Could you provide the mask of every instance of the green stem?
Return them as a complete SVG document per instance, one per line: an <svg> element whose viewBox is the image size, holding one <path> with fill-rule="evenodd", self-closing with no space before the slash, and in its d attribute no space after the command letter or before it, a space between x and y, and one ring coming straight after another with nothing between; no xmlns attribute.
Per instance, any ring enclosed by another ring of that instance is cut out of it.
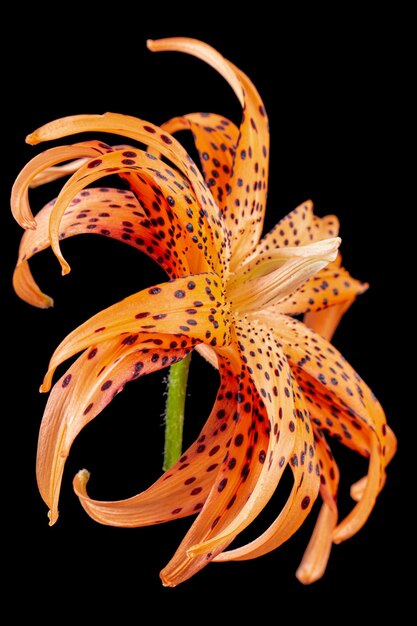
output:
<svg viewBox="0 0 417 626"><path fill-rule="evenodd" d="M165 425L165 441L163 471L166 471L176 462L181 455L182 447L184 412L188 374L191 357L191 352L185 358L170 367L168 379Z"/></svg>

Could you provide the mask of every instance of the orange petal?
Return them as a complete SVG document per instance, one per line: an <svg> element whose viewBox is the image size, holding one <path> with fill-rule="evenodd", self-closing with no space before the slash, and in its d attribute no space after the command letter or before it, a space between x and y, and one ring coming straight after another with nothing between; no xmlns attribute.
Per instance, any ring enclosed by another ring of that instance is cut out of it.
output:
<svg viewBox="0 0 417 626"><path fill-rule="evenodd" d="M184 277L148 288L126 298L95 315L68 335L56 349L51 359L41 390L45 392L49 389L54 371L63 361L91 345L103 342L125 333L166 333L193 338L195 342L199 341L220 346L228 343L228 311L223 299L221 281L217 275L207 273Z"/></svg>
<svg viewBox="0 0 417 626"><path fill-rule="evenodd" d="M291 384L284 356L266 329L254 324L238 321L236 335L237 344L225 351L236 350L245 366L241 371L235 429L229 450L204 507L172 559L160 574L165 585L174 586L196 573L225 548L259 514L274 492L294 447L295 433L292 409L293 405ZM271 357L270 350L278 354L281 371L272 369L269 364Z"/></svg>
<svg viewBox="0 0 417 626"><path fill-rule="evenodd" d="M93 345L81 355L55 385L48 400L40 430L37 457L37 477L40 493L50 509L50 524L54 523L58 516L58 498L65 462L74 439L84 426L100 413L103 409L124 387L125 383L142 375L165 367L184 357L192 347L192 340L184 338L176 349L170 347L171 337L157 336L142 339L136 335L115 338L97 345Z"/></svg>
<svg viewBox="0 0 417 626"><path fill-rule="evenodd" d="M87 162L88 158L80 158L60 166L51 166L36 175L30 184L30 188L34 188L59 179L60 178L71 175Z"/></svg>
<svg viewBox="0 0 417 626"><path fill-rule="evenodd" d="M73 174L88 161L88 158L80 158L58 166L51 166L38 173L30 182L30 188L35 188L45 184ZM123 144L123 145L112 146L112 149L122 149L126 150L131 149L131 146ZM106 144L101 144L101 147L104 148L110 148L110 146L106 146ZM96 142L90 142L93 144ZM96 143L100 146L100 144Z"/></svg>
<svg viewBox="0 0 417 626"><path fill-rule="evenodd" d="M370 427L360 421L354 412L341 408L334 398L324 389L319 386L315 377L309 376L303 369L293 365L293 372L308 404L311 417L316 430L321 430L325 433L337 439L340 443L366 457L369 457L369 447L370 443L369 434Z"/></svg>
<svg viewBox="0 0 417 626"><path fill-rule="evenodd" d="M52 298L41 291L34 279L27 261L23 260L15 268L13 276L13 286L15 291L20 298L32 305L41 308L47 308L52 307L54 303Z"/></svg>
<svg viewBox="0 0 417 626"><path fill-rule="evenodd" d="M320 579L325 572L330 555L332 544L332 534L337 522L337 508L330 507L328 503L324 502L321 508L312 536L304 554L301 562L296 572L296 576L299 581L304 584L310 584Z"/></svg>
<svg viewBox="0 0 417 626"><path fill-rule="evenodd" d="M229 247L226 228L219 214L218 208L212 197L211 193L196 165L179 142L165 131L149 122L132 117L113 113L106 113L102 115L86 115L70 116L56 120L41 127L27 137L27 141L32 144L59 138L76 133L97 131L121 135L143 143L167 158L184 174L194 193L201 211L200 220L212 234L211 242L215 245L219 272L224 270L229 254Z"/></svg>
<svg viewBox="0 0 417 626"><path fill-rule="evenodd" d="M165 236L187 260L183 267L183 273L205 271L219 265L215 250L214 242L215 236L203 230L200 224L200 210L194 198L186 193L185 182L176 172L154 156L140 151L122 151L113 151L89 162L75 173L67 182L62 189L51 212L50 219L50 229L51 247L61 264L64 273L68 273L69 267L61 253L59 243L59 232L61 219L76 194L81 192L87 185L113 173L124 174L142 174L137 178L132 178L132 187L136 192L148 216L155 219L155 230ZM153 200L151 209L146 210L146 204L149 204L149 191ZM158 217L161 224L158 229ZM187 203L185 196L189 199Z"/></svg>
<svg viewBox="0 0 417 626"><path fill-rule="evenodd" d="M311 312L305 314L303 320L306 325L321 335L330 342L339 324L342 317L354 302L355 298L351 298L322 310Z"/></svg>
<svg viewBox="0 0 417 626"><path fill-rule="evenodd" d="M395 455L397 448L397 441L396 437L391 428L387 426L386 430L387 434L386 447L386 452L384 458L385 466L387 466ZM366 486L368 477L365 476L351 486L350 493L351 497L356 501L360 501L363 496ZM380 488L384 487L386 475L384 471L381 481Z"/></svg>
<svg viewBox="0 0 417 626"><path fill-rule="evenodd" d="M309 377L311 392L313 396L315 391L328 395L329 399L339 410L339 414L348 416L350 420L346 424L353 439L363 426L377 433L382 442L385 438L386 422L382 409L371 414L367 405L368 401L372 394L368 387L335 347L330 344L321 336L294 319L281 315L276 319L275 327L286 347L286 352L292 365L301 369ZM358 429L353 429L347 424L351 421L357 423ZM373 398L372 402L376 405L377 401Z"/></svg>
<svg viewBox="0 0 417 626"><path fill-rule="evenodd" d="M28 196L28 189L40 174L54 164L71 159L75 157L94 157L100 155L106 150L111 148L95 141L80 143L68 146L63 146L50 149L33 158L20 172L13 186L11 196L11 210L15 218L22 227L32 229L36 228L36 221L33 216L30 206Z"/></svg>
<svg viewBox="0 0 417 626"><path fill-rule="evenodd" d="M322 506L311 538L296 573L298 580L304 584L309 584L316 581L323 576L329 559L332 545L332 533L337 524L338 512L336 501L339 481L339 472L332 453L321 431L315 427L316 451L320 467L320 494L324 501Z"/></svg>
<svg viewBox="0 0 417 626"><path fill-rule="evenodd" d="M200 160L205 179L219 206L223 211L228 200L228 192L233 164L233 159L238 138L239 130L230 120L213 113L196 113L174 118L165 123L161 127L172 133L188 129L192 132ZM235 216L229 212L225 216L230 236L234 223Z"/></svg>
<svg viewBox="0 0 417 626"><path fill-rule="evenodd" d="M339 232L339 222L336 216L330 215L321 218L315 215L313 209L313 201L307 200L292 211L278 222L274 228L262 238L253 255L261 258L277 248L291 246L307 245L313 242L335 237Z"/></svg>
<svg viewBox="0 0 417 626"><path fill-rule="evenodd" d="M145 215L141 206L132 192L101 187L85 190L75 196L67 208L60 223L59 239L61 240L81 233L96 234L120 240L141 250L153 258L171 275L174 271L175 267L171 258L167 256L152 228L143 226ZM20 245L18 260L13 279L16 292L23 299L31 304L42 308L52 305L52 300L40 291L29 269L28 260L35 254L50 247L49 228L49 220L55 201L51 201L36 215L37 229L25 231Z"/></svg>
<svg viewBox="0 0 417 626"><path fill-rule="evenodd" d="M153 51L179 51L198 57L216 69L229 83L239 99L244 110L244 117L239 129L239 135L234 156L227 203L224 208L224 213L227 218L233 212L234 218L228 219L231 233L232 271L236 269L244 257L251 252L258 242L262 232L266 201L268 173L269 149L269 132L268 121L262 101L255 87L246 75L211 47L204 43L194 39L178 37L149 41L147 46Z"/></svg>
<svg viewBox="0 0 417 626"><path fill-rule="evenodd" d="M301 394L294 391L294 412L289 413L293 420L289 423L295 431L295 438L289 464L294 478L294 484L289 499L274 523L258 538L246 545L220 554L216 559L217 561L240 560L250 559L267 553L277 548L296 532L310 512L313 504L318 494L320 482L320 469L316 455L313 431L309 414ZM287 436L284 431L281 436Z"/></svg>
<svg viewBox="0 0 417 626"><path fill-rule="evenodd" d="M338 544L355 535L365 523L373 509L378 494L380 490L382 472L380 443L376 435L371 433L371 443L370 460L367 481L360 500L349 514L338 525L333 532L333 541Z"/></svg>
<svg viewBox="0 0 417 626"><path fill-rule="evenodd" d="M343 305L329 315L329 319L326 315L322 315L322 324L327 324L328 328L327 333L330 333L336 321L336 315L338 315L337 321L358 295L362 294L368 288L367 284L358 281L350 276L348 272L342 267L334 268L334 264L332 263L320 271L297 290L274 306L274 312L290 315L297 315L325 310L334 305ZM322 326L322 336L325 331Z"/></svg>
<svg viewBox="0 0 417 626"><path fill-rule="evenodd" d="M220 388L210 416L195 442L186 450L179 460L150 487L145 491L133 497L121 501L101 502L88 497L86 489L88 474L85 470L77 474L74 480L74 488L88 514L99 523L128 527L133 527L159 523L198 513L202 508L218 472L227 450L226 444L234 427L233 417L236 410L237 381L228 369L227 364L220 359L219 371L221 378Z"/></svg>

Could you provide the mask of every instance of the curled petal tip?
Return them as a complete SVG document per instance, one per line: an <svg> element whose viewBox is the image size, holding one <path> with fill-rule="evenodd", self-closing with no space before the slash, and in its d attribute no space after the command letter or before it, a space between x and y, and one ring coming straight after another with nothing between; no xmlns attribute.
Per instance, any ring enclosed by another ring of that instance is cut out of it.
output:
<svg viewBox="0 0 417 626"><path fill-rule="evenodd" d="M336 532L335 531L332 535L332 539L333 543L337 545L343 542L345 538L342 536L340 536L340 533Z"/></svg>
<svg viewBox="0 0 417 626"><path fill-rule="evenodd" d="M37 131L35 131L27 135L25 140L26 142L27 143L31 145L35 145L39 143L40 141Z"/></svg>
<svg viewBox="0 0 417 626"><path fill-rule="evenodd" d="M47 309L50 308L54 307L54 302L53 298L50 297L45 294L43 294L43 301L40 307L39 308Z"/></svg>
<svg viewBox="0 0 417 626"><path fill-rule="evenodd" d="M152 50L154 45L155 41L151 39L149 39L146 41L146 45L149 50Z"/></svg>
<svg viewBox="0 0 417 626"><path fill-rule="evenodd" d="M39 391L41 393L45 393L50 391L52 383L52 379L54 371L48 370L40 386Z"/></svg>
<svg viewBox="0 0 417 626"><path fill-rule="evenodd" d="M89 480L90 476L90 472L86 469L82 469L80 470L79 470L74 478L74 484L75 482L80 486L85 487Z"/></svg>
<svg viewBox="0 0 417 626"><path fill-rule="evenodd" d="M20 222L20 226L25 230L36 230L37 226L37 221L33 218L28 218L26 219L25 219Z"/></svg>
<svg viewBox="0 0 417 626"><path fill-rule="evenodd" d="M61 266L61 275L64 276L70 273L71 269L71 268L67 261L63 258L61 254L60 249L55 249L54 251L57 258Z"/></svg>
<svg viewBox="0 0 417 626"><path fill-rule="evenodd" d="M55 509L53 510L49 510L48 513L49 522L49 526L53 526L57 521L58 520L59 512Z"/></svg>
<svg viewBox="0 0 417 626"><path fill-rule="evenodd" d="M364 477L351 486L350 490L350 494L351 498L357 502L359 502L363 496L366 487L367 477Z"/></svg>

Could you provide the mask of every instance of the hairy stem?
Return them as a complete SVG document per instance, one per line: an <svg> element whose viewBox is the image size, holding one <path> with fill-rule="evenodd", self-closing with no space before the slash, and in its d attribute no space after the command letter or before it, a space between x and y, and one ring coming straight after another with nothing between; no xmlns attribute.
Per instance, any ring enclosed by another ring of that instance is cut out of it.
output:
<svg viewBox="0 0 417 626"><path fill-rule="evenodd" d="M183 434L184 412L188 374L191 357L191 352L185 358L170 367L168 381L166 411L165 422L165 441L163 470L166 471L176 462L181 455Z"/></svg>

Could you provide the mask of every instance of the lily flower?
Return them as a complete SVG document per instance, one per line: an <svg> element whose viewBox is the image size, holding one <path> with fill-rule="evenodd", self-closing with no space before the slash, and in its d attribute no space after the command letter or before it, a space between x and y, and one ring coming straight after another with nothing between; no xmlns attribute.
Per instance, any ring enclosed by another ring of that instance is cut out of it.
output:
<svg viewBox="0 0 417 626"><path fill-rule="evenodd" d="M175 118L161 126L121 114L80 115L54 120L28 136L30 145L83 132L103 132L124 137L125 144L110 146L98 140L51 148L30 161L17 178L12 193L12 212L25 230L13 281L18 296L38 307L51 306L52 300L40 290L29 269L29 258L50 245L65 274L71 270L60 249L60 240L85 232L121 240L155 260L167 272L168 280L134 294L100 312L69 334L54 351L41 391L50 391L56 367L79 353L78 358L52 387L40 430L37 460L37 479L40 492L49 509L50 525L57 521L59 493L65 462L75 437L130 381L175 363L195 349L219 370L220 384L214 406L196 441L184 453L178 461L145 491L122 501L97 501L87 495L88 470L82 470L74 477L74 489L87 513L100 523L128 528L156 524L187 516L195 516L191 527L161 576L164 585L174 586L191 577L210 562L251 559L275 549L295 533L310 512L319 494L323 501L316 526L296 576L305 584L319 579L324 572L332 545L352 537L365 523L384 484L387 465L395 452L396 442L382 408L366 384L329 341L344 311L368 286L352 278L341 264L337 217L315 217L311 200L300 205L262 237L266 204L269 152L268 119L260 97L249 77L207 44L186 37L147 42L152 51L179 51L194 55L212 66L228 81L242 105L243 117L240 128L220 115L195 113ZM328 442L332 437L369 460L368 475L351 487L355 505L344 519L338 520L337 498L339 471ZM273 496L287 467L293 474L293 486L287 502L267 531L247 545L230 546L258 515ZM58 197L33 217L28 198L29 188L70 174ZM188 128L192 133L201 162L202 172L172 134ZM107 175L118 175L123 183L122 189L99 186Z"/></svg>

